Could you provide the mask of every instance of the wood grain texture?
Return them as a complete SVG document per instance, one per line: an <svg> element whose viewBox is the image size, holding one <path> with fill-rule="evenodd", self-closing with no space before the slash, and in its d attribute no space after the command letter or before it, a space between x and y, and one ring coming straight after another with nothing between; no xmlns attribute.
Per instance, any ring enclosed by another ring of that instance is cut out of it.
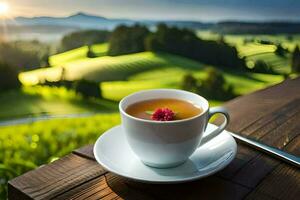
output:
<svg viewBox="0 0 300 200"><path fill-rule="evenodd" d="M300 98L300 94L299 90L300 84L300 78L291 80L287 80L279 84L273 86L250 94L236 98L224 104L224 105L229 111L231 118L231 122L228 127L228 130L238 133L251 124L259 118L270 113L295 99Z"/></svg>
<svg viewBox="0 0 300 200"><path fill-rule="evenodd" d="M257 184L264 179L264 177L274 169L279 163L280 162L263 154L258 154L256 157L251 160L238 171L232 178L233 181L247 187L252 188L256 187Z"/></svg>
<svg viewBox="0 0 300 200"><path fill-rule="evenodd" d="M300 196L300 170L292 166L283 163L268 175L265 178L254 190L254 191L249 194L248 196L254 199L255 199L256 195L262 193L274 198L279 199L298 200Z"/></svg>
<svg viewBox="0 0 300 200"><path fill-rule="evenodd" d="M55 199L60 200L64 200L71 199L75 200L94 199L102 199L106 197L106 199L108 199L107 195L110 198L115 198L119 196L111 190L108 186L106 182L105 176L98 176L96 178L77 186L78 187L73 188L70 190L60 195L55 197Z"/></svg>
<svg viewBox="0 0 300 200"><path fill-rule="evenodd" d="M295 99L278 108L273 110L273 111L268 114L262 116L240 131L243 135L249 135L254 138L257 139L261 138L269 132L276 128L277 126L282 124L287 121L300 110L300 99Z"/></svg>
<svg viewBox="0 0 300 200"><path fill-rule="evenodd" d="M94 161L72 154L70 154L50 164L41 167L35 170L28 172L21 176L9 181L9 199L17 199L12 196L13 192L13 188L21 191L31 198L36 199L50 199L71 189L77 186L105 173L104 169Z"/></svg>
<svg viewBox="0 0 300 200"><path fill-rule="evenodd" d="M252 193L245 198L245 200L278 200L278 199L263 193L255 191L255 192Z"/></svg>
<svg viewBox="0 0 300 200"><path fill-rule="evenodd" d="M211 176L197 181L187 183L177 184L149 184L137 182L132 181L115 175L111 173L106 174L107 182L111 189L120 196L125 199L187 199L231 199L231 200L244 198L249 192L249 189L239 185L215 176Z"/></svg>
<svg viewBox="0 0 300 200"><path fill-rule="evenodd" d="M88 145L87 145L81 148L74 150L73 153L86 158L90 159L95 160L94 154L93 153L93 149L94 145L92 144Z"/></svg>
<svg viewBox="0 0 300 200"><path fill-rule="evenodd" d="M300 133L299 133L300 131L298 130L298 136L295 138L284 147L284 150L288 151L286 152L291 152L295 155L299 157L300 157Z"/></svg>

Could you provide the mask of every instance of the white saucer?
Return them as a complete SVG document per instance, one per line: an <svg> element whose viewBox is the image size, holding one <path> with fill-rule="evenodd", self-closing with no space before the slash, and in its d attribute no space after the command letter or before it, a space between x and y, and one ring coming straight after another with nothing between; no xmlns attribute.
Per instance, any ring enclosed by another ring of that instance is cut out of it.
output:
<svg viewBox="0 0 300 200"><path fill-rule="evenodd" d="M191 156L187 162L177 167L173 168L161 169L149 167L143 164L133 152L127 142L125 134L123 131L121 126L117 126L109 130L99 137L94 146L94 154L97 161L107 170L121 176L138 181L152 183L175 183L191 181L205 177L215 173L219 171L229 164L235 157L237 149L236 143L232 136L226 131L224 131L219 135L196 150ZM208 124L206 133L216 128L216 125Z"/></svg>

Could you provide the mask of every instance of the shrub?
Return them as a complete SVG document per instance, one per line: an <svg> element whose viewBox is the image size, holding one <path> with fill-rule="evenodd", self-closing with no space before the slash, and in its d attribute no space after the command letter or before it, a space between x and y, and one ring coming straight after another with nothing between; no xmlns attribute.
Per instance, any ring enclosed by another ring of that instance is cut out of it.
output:
<svg viewBox="0 0 300 200"><path fill-rule="evenodd" d="M209 99L220 100L228 100L234 98L235 96L233 89L233 86L228 84L225 79L222 73L214 68L210 67L206 69L207 74L205 79L196 79L196 78L189 74L188 74L183 77L182 84L182 89L197 93Z"/></svg>
<svg viewBox="0 0 300 200"><path fill-rule="evenodd" d="M187 90L192 92L196 92L197 91L198 81L197 79L190 74L185 74L187 75L184 75L182 82L181 87L183 90Z"/></svg>
<svg viewBox="0 0 300 200"><path fill-rule="evenodd" d="M262 40L256 40L258 43L263 44L268 44L266 45L274 44L272 41L264 39L260 39Z"/></svg>
<svg viewBox="0 0 300 200"><path fill-rule="evenodd" d="M100 98L102 97L101 90L99 83L86 80L79 80L75 81L61 80L62 81L51 82L47 81L42 84L42 85L46 85L54 87L64 87L68 89L72 89L74 90L85 97L95 97Z"/></svg>
<svg viewBox="0 0 300 200"><path fill-rule="evenodd" d="M276 47L275 54L279 56L283 57L287 54L285 53L288 53L288 50L284 48L283 48L281 44L280 44L276 45Z"/></svg>
<svg viewBox="0 0 300 200"><path fill-rule="evenodd" d="M262 73L274 74L275 73L272 68L272 67L268 65L265 61L261 60L256 60L255 63L254 67L252 69L253 72Z"/></svg>
<svg viewBox="0 0 300 200"><path fill-rule="evenodd" d="M206 98L218 100L227 100L231 99L235 96L233 93L233 86L228 84L225 79L221 71L219 71L212 67L210 67L206 69L207 74L206 78L201 81L201 85L198 88L198 93L206 97Z"/></svg>
<svg viewBox="0 0 300 200"><path fill-rule="evenodd" d="M79 93L86 97L102 97L100 88L99 83L89 81L85 80L78 80L80 81L75 81L73 85L74 90Z"/></svg>
<svg viewBox="0 0 300 200"><path fill-rule="evenodd" d="M300 53L299 46L297 45L294 50L293 54L292 55L292 71L296 73L300 73Z"/></svg>

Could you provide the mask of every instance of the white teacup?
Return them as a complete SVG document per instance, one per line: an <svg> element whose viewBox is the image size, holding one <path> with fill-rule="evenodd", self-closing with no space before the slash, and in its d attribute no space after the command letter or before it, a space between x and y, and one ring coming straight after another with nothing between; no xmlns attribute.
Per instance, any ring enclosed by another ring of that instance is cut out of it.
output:
<svg viewBox="0 0 300 200"><path fill-rule="evenodd" d="M132 94L124 98L120 101L119 108L121 115L123 131L125 131L128 142L133 151L140 159L143 163L149 166L159 168L166 168L178 166L186 161L198 147L210 140L222 132L229 122L229 115L225 108L219 107L209 108L209 104L206 99L194 93L181 90L171 89L155 89L153 90L146 90ZM191 118L181 120L169 121L155 121L142 119L131 116L125 112L126 108L130 105L138 102L153 99L158 99L160 98L173 98L188 101L201 107L203 111L198 115ZM203 134L209 121L210 117L217 113L222 113L225 119L222 125L215 130L204 137Z"/></svg>

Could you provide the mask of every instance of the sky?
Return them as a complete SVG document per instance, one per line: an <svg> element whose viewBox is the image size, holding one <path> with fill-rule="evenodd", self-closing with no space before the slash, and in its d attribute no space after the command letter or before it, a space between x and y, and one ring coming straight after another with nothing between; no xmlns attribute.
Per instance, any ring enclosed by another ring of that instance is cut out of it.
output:
<svg viewBox="0 0 300 200"><path fill-rule="evenodd" d="M10 6L10 16L67 16L81 11L82 12L103 16L109 18L145 19L180 20L212 21L231 20L253 20L257 21L270 20L287 20L300 21L300 0L5 0Z"/></svg>

